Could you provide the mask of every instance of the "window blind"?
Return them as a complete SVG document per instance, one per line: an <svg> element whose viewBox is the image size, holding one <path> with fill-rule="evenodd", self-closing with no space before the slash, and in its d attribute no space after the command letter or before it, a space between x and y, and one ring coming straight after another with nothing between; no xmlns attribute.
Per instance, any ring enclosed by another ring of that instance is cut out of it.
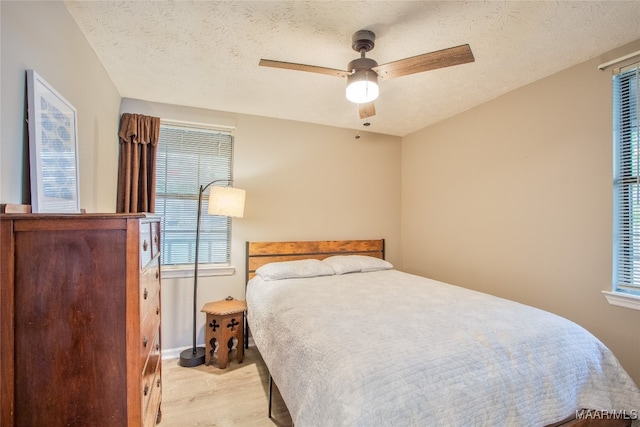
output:
<svg viewBox="0 0 640 427"><path fill-rule="evenodd" d="M205 186L215 180L232 179L232 153L233 137L230 132L207 128L161 122L156 163L156 213L162 215L162 265L195 264L195 252L196 226L199 190L201 185ZM203 195L200 237L199 263L230 263L230 218L222 216L208 215L208 191Z"/></svg>
<svg viewBox="0 0 640 427"><path fill-rule="evenodd" d="M613 78L614 151L614 249L613 278L615 291L640 293L640 131L639 127L640 99L640 63L632 66L617 70Z"/></svg>

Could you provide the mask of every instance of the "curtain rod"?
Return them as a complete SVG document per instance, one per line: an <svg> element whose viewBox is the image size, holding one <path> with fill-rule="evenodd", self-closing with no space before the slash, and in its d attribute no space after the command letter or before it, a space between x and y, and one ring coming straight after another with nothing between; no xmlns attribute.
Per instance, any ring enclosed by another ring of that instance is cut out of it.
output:
<svg viewBox="0 0 640 427"><path fill-rule="evenodd" d="M640 56L640 51L637 51L618 58L608 62L599 65L598 68L601 71L603 71L608 67L628 59L638 56Z"/></svg>

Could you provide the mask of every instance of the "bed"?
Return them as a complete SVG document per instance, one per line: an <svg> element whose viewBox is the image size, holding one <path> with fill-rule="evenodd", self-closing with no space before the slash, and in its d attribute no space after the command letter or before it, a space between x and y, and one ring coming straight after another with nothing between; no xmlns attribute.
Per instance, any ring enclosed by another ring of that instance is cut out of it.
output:
<svg viewBox="0 0 640 427"><path fill-rule="evenodd" d="M247 323L254 341L282 397L296 426L538 426L578 425L637 426L640 407L640 391L613 355L599 340L573 322L533 307L396 270L384 258L384 240L351 240L347 241L247 242Z"/></svg>

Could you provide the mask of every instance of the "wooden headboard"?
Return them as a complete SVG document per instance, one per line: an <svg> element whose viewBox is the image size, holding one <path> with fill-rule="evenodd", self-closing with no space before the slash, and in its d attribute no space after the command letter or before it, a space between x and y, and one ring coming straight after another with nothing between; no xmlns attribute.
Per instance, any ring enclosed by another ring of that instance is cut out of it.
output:
<svg viewBox="0 0 640 427"><path fill-rule="evenodd" d="M301 241L279 242L246 242L246 281L253 277L257 268L268 263L312 258L321 260L334 255L365 255L385 259L385 254L384 238L374 240L349 240L327 241Z"/></svg>

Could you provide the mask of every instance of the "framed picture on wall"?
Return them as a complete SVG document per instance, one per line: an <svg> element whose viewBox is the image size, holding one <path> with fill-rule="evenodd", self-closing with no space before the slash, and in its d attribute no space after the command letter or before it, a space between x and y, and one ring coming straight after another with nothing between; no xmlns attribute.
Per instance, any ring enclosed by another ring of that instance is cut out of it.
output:
<svg viewBox="0 0 640 427"><path fill-rule="evenodd" d="M40 76L33 70L27 70L28 122L32 213L71 213L80 212L79 195L77 126L77 113L75 108Z"/></svg>

